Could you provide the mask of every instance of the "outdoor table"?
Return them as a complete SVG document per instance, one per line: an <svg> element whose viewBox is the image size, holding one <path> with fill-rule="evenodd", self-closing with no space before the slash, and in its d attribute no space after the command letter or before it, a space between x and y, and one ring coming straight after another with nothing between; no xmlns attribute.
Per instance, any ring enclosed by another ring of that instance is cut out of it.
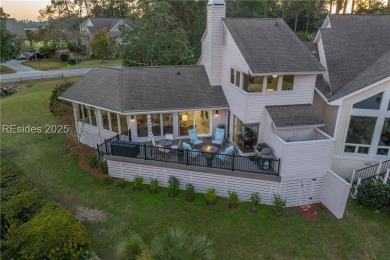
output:
<svg viewBox="0 0 390 260"><path fill-rule="evenodd" d="M218 148L214 146L210 145L206 145L202 147L202 151L205 152L210 153L214 153L216 152ZM209 147L211 147L211 149L209 150L206 149Z"/></svg>
<svg viewBox="0 0 390 260"><path fill-rule="evenodd" d="M206 160L208 168L209 167L213 166L212 165L212 161L213 161L214 154L217 150L218 148L214 146L210 145L207 145L202 147L202 151L206 153L205 155L204 153ZM210 147L210 148L208 151L207 148Z"/></svg>

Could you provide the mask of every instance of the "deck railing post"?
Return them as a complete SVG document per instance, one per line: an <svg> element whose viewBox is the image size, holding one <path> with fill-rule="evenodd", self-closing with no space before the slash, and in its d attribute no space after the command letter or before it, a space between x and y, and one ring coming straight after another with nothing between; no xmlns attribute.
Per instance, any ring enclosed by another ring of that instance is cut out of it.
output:
<svg viewBox="0 0 390 260"><path fill-rule="evenodd" d="M144 144L144 152L145 160L147 160L147 155L146 144Z"/></svg>
<svg viewBox="0 0 390 260"><path fill-rule="evenodd" d="M108 155L108 148L107 141L105 138L104 141L105 145L106 155Z"/></svg>
<svg viewBox="0 0 390 260"><path fill-rule="evenodd" d="M116 135L118 142L119 140L119 134Z"/></svg>
<svg viewBox="0 0 390 260"><path fill-rule="evenodd" d="M97 150L98 156L100 159L100 153L99 144L97 144Z"/></svg>
<svg viewBox="0 0 390 260"><path fill-rule="evenodd" d="M359 178L358 177L357 183L355 189L354 195L356 198L358 191L358 189L361 183L361 180L363 179Z"/></svg>
<svg viewBox="0 0 390 260"><path fill-rule="evenodd" d="M376 171L375 175L379 175L381 172L382 167L383 163L382 160L380 163L379 161L378 168L377 167Z"/></svg>
<svg viewBox="0 0 390 260"><path fill-rule="evenodd" d="M235 161L235 156L233 152L232 158L233 162L232 160L232 171L234 171Z"/></svg>
<svg viewBox="0 0 390 260"><path fill-rule="evenodd" d="M388 168L384 176L383 180L383 184L386 184L388 180L390 172L390 168Z"/></svg>
<svg viewBox="0 0 390 260"><path fill-rule="evenodd" d="M129 128L128 133L129 142L131 142L131 130Z"/></svg>
<svg viewBox="0 0 390 260"><path fill-rule="evenodd" d="M278 169L277 174L279 177L280 173L280 168L281 162L281 158L279 158L278 163Z"/></svg>
<svg viewBox="0 0 390 260"><path fill-rule="evenodd" d="M356 170L353 170L352 176L350 182L351 186L352 185L356 177Z"/></svg>
<svg viewBox="0 0 390 260"><path fill-rule="evenodd" d="M189 151L187 148L186 153L186 164L189 165Z"/></svg>

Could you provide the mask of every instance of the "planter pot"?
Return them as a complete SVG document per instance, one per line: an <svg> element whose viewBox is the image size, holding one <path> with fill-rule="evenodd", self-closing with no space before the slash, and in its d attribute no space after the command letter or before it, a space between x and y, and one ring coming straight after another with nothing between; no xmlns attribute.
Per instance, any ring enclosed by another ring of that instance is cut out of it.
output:
<svg viewBox="0 0 390 260"><path fill-rule="evenodd" d="M210 167L212 166L213 158L212 157L210 158L206 158L207 166Z"/></svg>

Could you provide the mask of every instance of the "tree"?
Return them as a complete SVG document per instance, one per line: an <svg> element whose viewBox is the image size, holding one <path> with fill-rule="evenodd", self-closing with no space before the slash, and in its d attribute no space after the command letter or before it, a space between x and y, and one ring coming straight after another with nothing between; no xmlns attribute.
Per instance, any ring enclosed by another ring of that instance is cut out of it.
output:
<svg viewBox="0 0 390 260"><path fill-rule="evenodd" d="M137 22L137 26L132 30L127 30L124 34L121 40L124 51L123 55L124 61L124 65L128 66L145 65L149 66L190 64L194 62L194 57L191 52L186 34L181 27L173 9L172 5L167 2L159 1L160 2L140 3L138 12L141 18Z"/></svg>
<svg viewBox="0 0 390 260"><path fill-rule="evenodd" d="M6 29L6 25L7 17L9 17L9 15L4 12L2 7L0 7L0 62L2 63L11 59L16 55L19 50L17 43L16 45L16 40L15 36L11 32Z"/></svg>
<svg viewBox="0 0 390 260"><path fill-rule="evenodd" d="M91 43L91 49L99 59L101 57L104 63L104 58L109 55L113 47L114 43L114 39L108 35L107 29L103 28L94 34L94 37Z"/></svg>

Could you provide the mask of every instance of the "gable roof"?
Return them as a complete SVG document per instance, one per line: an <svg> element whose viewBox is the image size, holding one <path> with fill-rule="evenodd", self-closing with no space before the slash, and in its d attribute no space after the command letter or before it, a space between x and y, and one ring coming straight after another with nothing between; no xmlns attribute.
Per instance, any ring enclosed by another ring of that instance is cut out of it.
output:
<svg viewBox="0 0 390 260"><path fill-rule="evenodd" d="M15 18L7 18L6 25L6 29L12 33L12 34L16 35L16 39L19 40L26 40L27 38L26 33L25 35L24 27L22 23L18 23Z"/></svg>
<svg viewBox="0 0 390 260"><path fill-rule="evenodd" d="M86 26L91 33L98 31L103 28L107 28L107 31L111 34L119 34L115 32L110 31L121 21L122 21L127 24L130 28L134 28L134 21L130 19L126 18L89 18L90 22L94 25L92 26L87 26L88 19L83 21L79 26L81 28Z"/></svg>
<svg viewBox="0 0 390 260"><path fill-rule="evenodd" d="M220 86L211 86L208 79L204 66L171 66L169 67L134 67L130 68L124 67L115 68L109 67L95 67L65 92L61 97L66 100L74 101L123 113L137 112L196 109L219 107L228 107L228 103Z"/></svg>
<svg viewBox="0 0 390 260"><path fill-rule="evenodd" d="M224 18L223 21L234 40L247 63L252 73L272 73L295 72L317 72L325 70L321 64L299 39L282 19L243 18Z"/></svg>
<svg viewBox="0 0 390 260"><path fill-rule="evenodd" d="M316 87L328 101L332 101L347 95L390 76L390 15L329 15L330 28L320 28L320 33L324 48L329 77L329 83L322 78L318 78Z"/></svg>
<svg viewBox="0 0 390 260"><path fill-rule="evenodd" d="M322 118L320 114L312 104L300 104L298 105L288 105L268 106L265 107L274 123L275 127L288 127L308 125L321 125L326 123Z"/></svg>

